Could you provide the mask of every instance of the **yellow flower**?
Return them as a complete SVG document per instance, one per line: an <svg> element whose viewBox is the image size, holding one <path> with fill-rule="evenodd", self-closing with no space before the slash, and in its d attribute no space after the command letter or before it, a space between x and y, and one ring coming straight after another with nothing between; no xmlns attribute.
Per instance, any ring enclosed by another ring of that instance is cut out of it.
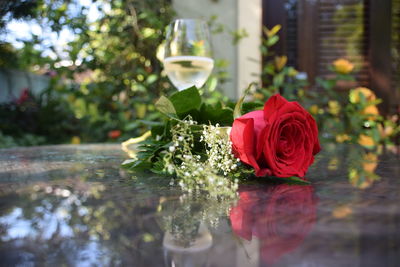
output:
<svg viewBox="0 0 400 267"><path fill-rule="evenodd" d="M80 144L81 142L80 137L76 136L73 136L71 139L71 144Z"/></svg>
<svg viewBox="0 0 400 267"><path fill-rule="evenodd" d="M370 115L366 118L369 120L376 120L377 116L379 115L379 111L375 105L370 105L372 106L368 106L361 111L361 114L366 115Z"/></svg>
<svg viewBox="0 0 400 267"><path fill-rule="evenodd" d="M329 110L329 112L333 115L338 115L340 111L340 106L338 102L334 100L332 100L328 102Z"/></svg>
<svg viewBox="0 0 400 267"><path fill-rule="evenodd" d="M310 113L314 115L318 114L319 109L317 105L312 105L309 109Z"/></svg>
<svg viewBox="0 0 400 267"><path fill-rule="evenodd" d="M336 136L336 142L341 143L342 143L351 139L347 134L340 134Z"/></svg>
<svg viewBox="0 0 400 267"><path fill-rule="evenodd" d="M332 157L328 163L328 170L337 170L338 168L339 163L339 159L337 157L333 157L333 159Z"/></svg>
<svg viewBox="0 0 400 267"><path fill-rule="evenodd" d="M368 102L374 101L376 100L376 96L374 92L371 90L365 87L359 87L355 89L352 89L349 94L349 99L351 103L359 103L360 101L360 94L362 94Z"/></svg>
<svg viewBox="0 0 400 267"><path fill-rule="evenodd" d="M366 153L363 157L363 162L362 164L363 168L366 172L373 173L377 167L378 163L378 158L376 154L369 152L371 153Z"/></svg>
<svg viewBox="0 0 400 267"><path fill-rule="evenodd" d="M373 184L374 180L369 177L365 177L365 179L360 185L359 182L359 176L355 178L358 178L356 179L351 181L352 185L358 187L360 189L365 189L369 187Z"/></svg>
<svg viewBox="0 0 400 267"><path fill-rule="evenodd" d="M351 72L354 68L354 64L353 64L349 61L345 59L338 59L333 62L334 70L338 73L343 74L347 74Z"/></svg>
<svg viewBox="0 0 400 267"><path fill-rule="evenodd" d="M352 210L349 206L345 205L335 208L332 212L332 214L334 218L341 219L346 217L352 214Z"/></svg>
<svg viewBox="0 0 400 267"><path fill-rule="evenodd" d="M358 141L359 144L366 147L372 147L376 145L376 144L372 137L368 136L364 134L360 134Z"/></svg>
<svg viewBox="0 0 400 267"><path fill-rule="evenodd" d="M374 180L375 179L368 176L364 176L364 181L360 182L361 175L360 174L356 169L350 169L349 174L349 181L353 186L358 188L361 189L365 189L369 187L373 184Z"/></svg>
<svg viewBox="0 0 400 267"><path fill-rule="evenodd" d="M361 170L361 173L355 169L350 169L349 174L349 178L350 182L352 185L361 189L365 189L369 187L373 184L374 181L379 179L380 178L376 176L374 172L377 167L378 163L378 158L377 154L369 152L363 155L361 166L362 166L363 170ZM360 179L363 178L362 182Z"/></svg>
<svg viewBox="0 0 400 267"><path fill-rule="evenodd" d="M286 65L287 61L287 56L283 55L285 56L276 56L274 60L275 60L275 66L278 71L282 70L285 65Z"/></svg>

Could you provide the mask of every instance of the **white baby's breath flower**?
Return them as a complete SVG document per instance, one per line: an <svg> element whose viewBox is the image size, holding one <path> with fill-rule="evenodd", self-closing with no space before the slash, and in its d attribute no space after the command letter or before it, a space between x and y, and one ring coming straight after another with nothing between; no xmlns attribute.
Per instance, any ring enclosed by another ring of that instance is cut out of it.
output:
<svg viewBox="0 0 400 267"><path fill-rule="evenodd" d="M236 160L232 152L232 144L227 133L229 130L229 128L220 128L218 123L217 125L204 126L202 138L206 145L206 151L210 165L214 168L219 172L226 176L236 168L232 168L232 163Z"/></svg>
<svg viewBox="0 0 400 267"><path fill-rule="evenodd" d="M229 179L224 178L218 175L228 175L233 172L236 165L236 160L232 154L231 142L224 133L227 131L217 125L204 126L200 140L206 144L206 154L204 157L194 154L193 150L195 139L190 126L198 123L189 117L171 128L172 141L172 145L168 147L166 155L163 156L164 164L164 171L176 175L179 179L179 185L183 191L191 194L200 194L199 190L206 190L211 197L220 197L223 195L229 196L235 193L236 183Z"/></svg>

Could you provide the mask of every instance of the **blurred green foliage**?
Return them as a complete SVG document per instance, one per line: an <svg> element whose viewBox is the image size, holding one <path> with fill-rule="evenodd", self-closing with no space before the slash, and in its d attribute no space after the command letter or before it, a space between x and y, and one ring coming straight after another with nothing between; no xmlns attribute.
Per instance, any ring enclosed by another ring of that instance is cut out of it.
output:
<svg viewBox="0 0 400 267"><path fill-rule="evenodd" d="M0 131L9 136L13 136L16 142L24 135L19 132L38 134L44 143L66 143L120 141L142 134L147 128L159 119L159 114L155 112L154 103L159 96L175 91L164 72L161 60L166 27L172 21L174 13L170 1L164 0L146 0L138 1L108 0L92 1L90 6L83 5L77 0L62 1L58 0L37 1L33 12L28 21L39 24L43 33L50 32L61 36L68 32L74 38L61 47L54 44L45 33L41 36L32 34L30 40L23 40L23 48L14 49L10 43L1 43L7 53L1 56L0 67L16 68L42 74L45 70L53 78L48 91L52 96L52 101L59 100L58 110L52 109L53 104L31 96L31 100L36 103L36 110L49 110L53 112L42 112L36 111L34 120L36 124L53 122L36 127L41 129L47 127L51 133L20 127L26 121L32 120L29 112L17 112L20 123L15 124L8 120L7 127L0 126ZM200 92L207 100L208 104L214 104L227 99L216 87L228 79L226 70L227 62L221 59L216 59L214 72ZM208 22L213 35L229 30L217 21L217 16L212 16ZM230 32L234 43L246 36L244 31ZM13 112L5 106L1 106L3 112ZM17 104L13 103L15 110L19 109ZM58 122L52 120L56 115ZM39 144L33 141L32 145Z"/></svg>
<svg viewBox="0 0 400 267"><path fill-rule="evenodd" d="M62 99L58 95L54 95L50 89L46 90L38 96L33 96L26 88L19 97L19 98L10 103L5 103L0 105L0 147L26 146L61 143L69 141L70 137L79 133L81 127L78 121L75 117L67 102Z"/></svg>
<svg viewBox="0 0 400 267"><path fill-rule="evenodd" d="M168 0L104 0L92 1L91 5L81 5L80 1L43 0L39 1L25 1L29 8L21 9L20 5L10 3L2 14L1 30L9 19L24 19L39 25L44 33L53 33L59 37L69 32L72 37L65 45L57 46L48 40L49 34L38 35L32 34L30 39L21 40L24 46L18 50L5 41L0 41L0 67L15 68L52 76L49 89L38 96L29 95L28 101L17 101L1 105L0 146L5 147L17 145L38 145L48 143L67 143L120 141L143 134L148 128L161 119L153 104L160 95L169 95L174 89L163 72L161 58L166 25L172 20L174 13ZM367 101L362 95L357 103L351 100L351 90L336 90L342 82L354 81L352 70L346 71L352 65L330 66L336 76L331 78L317 78L318 88L309 90L306 75L287 65L287 56L273 53L274 46L279 40L278 33L280 29L278 25L270 29L264 29L261 51L263 56L262 84L254 93L255 105L242 107L247 112L262 105L268 97L278 92L289 100L297 100L311 112L318 122L323 139L339 142L358 142L362 139L369 144L388 143L399 131L397 117L385 118L376 113L376 105L380 100ZM200 92L207 105L225 105L229 100L216 87L229 78L226 71L227 61L216 58L214 72ZM208 22L213 35L226 31L232 36L232 45L248 35L244 30L234 31L217 22L217 16L212 16ZM366 109L375 114L367 114Z"/></svg>
<svg viewBox="0 0 400 267"><path fill-rule="evenodd" d="M279 40L279 36L277 35L282 26L277 25L270 29L263 27L263 34L264 38L262 40L261 51L263 58L263 67L261 75L262 85L256 93L255 97L262 100L271 96L274 94L279 93L289 100L298 100L298 93L307 85L306 78L302 78L297 70L291 66L287 66L287 56L283 55L277 55L274 51L274 46Z"/></svg>
<svg viewBox="0 0 400 267"><path fill-rule="evenodd" d="M163 92L168 91L171 86L166 77L162 75L162 64L156 56L156 52L164 38L165 27L172 18L173 12L168 1L123 1L113 0L93 1L91 6L84 6L78 1L38 0L35 10L35 16L31 21L40 24L42 28L59 35L64 34L67 29L75 38L62 47L56 47L43 36L32 35L31 40L24 40L23 49L16 50L7 43L1 45L8 54L2 58L1 66L5 66L39 72L46 69L55 70L51 74L53 78L48 91L52 96L52 100L30 97L35 107L35 112L27 111L25 106L12 103L1 107L2 113L11 112L13 117L18 117L17 123L8 122L2 124L0 130L5 134L17 138L23 136L19 132L44 134L45 141L50 143L69 142L72 134L76 135L75 142L100 142L112 139L123 139L142 132L146 120L151 121L155 120L153 101ZM30 121L35 125L35 129L19 125ZM92 8L96 8L97 18L93 19L89 13ZM51 132L47 134L37 128L48 127ZM45 54L45 50L54 52L52 58ZM68 126L74 126L71 132ZM59 124L56 130L54 124ZM55 105L56 98L59 103Z"/></svg>
<svg viewBox="0 0 400 267"><path fill-rule="evenodd" d="M357 143L368 148L374 148L380 144L392 144L400 132L399 119L397 115L384 117L380 114L377 106L382 100L376 97L370 89L358 86L354 76L355 68L353 63L345 59L339 59L333 62L328 68L333 74L329 77L317 77L315 86L311 89L306 79L294 68L286 65L288 57L276 55L273 51L273 47L279 40L278 33L281 27L277 25L271 29L264 28L264 36L261 49L264 59L262 75L262 84L254 94L254 98L261 103L275 93L279 93L287 99L300 102L314 117L317 121L322 141L342 143Z"/></svg>

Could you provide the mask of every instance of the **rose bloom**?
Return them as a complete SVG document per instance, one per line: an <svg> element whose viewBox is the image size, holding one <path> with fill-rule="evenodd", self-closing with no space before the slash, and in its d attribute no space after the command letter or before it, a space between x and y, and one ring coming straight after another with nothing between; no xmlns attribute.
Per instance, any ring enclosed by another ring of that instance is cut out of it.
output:
<svg viewBox="0 0 400 267"><path fill-rule="evenodd" d="M314 225L316 220L316 210L318 201L314 195L314 191L312 186L288 185L283 184L276 186L267 186L265 187L244 185L239 188L239 198L238 202L230 211L230 221L233 232L238 236L250 241L254 237L259 240L260 253L262 261L268 264L274 264L283 256L300 246Z"/></svg>
<svg viewBox="0 0 400 267"><path fill-rule="evenodd" d="M314 155L320 151L320 146L318 138L318 131L316 123L312 116L302 107L296 102L289 102L277 93L266 102L263 110L259 110L248 113L234 120L230 136L233 152L242 162L252 166L255 170L256 176L267 176L287 177L294 176L303 177L314 160Z"/></svg>
<svg viewBox="0 0 400 267"><path fill-rule="evenodd" d="M24 88L19 97L16 101L17 105L21 105L29 99L29 90L28 88Z"/></svg>
<svg viewBox="0 0 400 267"><path fill-rule="evenodd" d="M349 94L349 98L350 102L355 103L359 103L360 101L360 95L363 95L368 102L374 101L376 100L376 96L374 92L369 89L365 87L357 87L359 88L352 89Z"/></svg>
<svg viewBox="0 0 400 267"><path fill-rule="evenodd" d="M347 74L351 72L354 68L354 64L353 64L349 61L345 59L338 59L333 62L333 65L336 72L342 74Z"/></svg>
<svg viewBox="0 0 400 267"><path fill-rule="evenodd" d="M372 105L365 107L361 112L362 115L367 115L367 119L373 121L377 119L379 115L379 111L377 107L375 105Z"/></svg>
<svg viewBox="0 0 400 267"><path fill-rule="evenodd" d="M376 146L376 143L374 139L370 136L364 134L360 134L358 139L358 143L362 146L367 147L367 148Z"/></svg>

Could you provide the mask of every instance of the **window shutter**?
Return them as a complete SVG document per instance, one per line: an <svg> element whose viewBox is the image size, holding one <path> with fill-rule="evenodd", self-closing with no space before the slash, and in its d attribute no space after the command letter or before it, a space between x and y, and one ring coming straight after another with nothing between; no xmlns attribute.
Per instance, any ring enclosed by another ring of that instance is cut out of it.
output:
<svg viewBox="0 0 400 267"><path fill-rule="evenodd" d="M355 73L357 82L353 84L345 83L340 88L350 88L357 85L368 87L375 91L378 97L382 98L383 102L379 107L383 114L393 113L399 110L400 96L400 0L263 0L263 24L269 28L280 23L283 27L279 34L281 41L275 47L275 53L288 55L288 64L307 74L312 87L315 87L315 76L329 77L335 74L327 68L338 58L346 58L355 64Z"/></svg>
<svg viewBox="0 0 400 267"><path fill-rule="evenodd" d="M393 59L392 64L392 75L393 73L392 84L393 88L395 88L397 96L398 95L400 94L400 0L393 0L392 5L392 49L391 54Z"/></svg>
<svg viewBox="0 0 400 267"><path fill-rule="evenodd" d="M318 31L317 35L318 45L317 68L316 75L327 77L333 73L327 67L331 65L333 61L339 58L346 58L355 64L357 81L364 86L368 86L369 82L368 68L368 64L366 60L367 50L367 44L366 31L368 24L368 16L365 15L367 7L363 1L359 0L345 0L341 1L333 0L320 0L318 7Z"/></svg>

